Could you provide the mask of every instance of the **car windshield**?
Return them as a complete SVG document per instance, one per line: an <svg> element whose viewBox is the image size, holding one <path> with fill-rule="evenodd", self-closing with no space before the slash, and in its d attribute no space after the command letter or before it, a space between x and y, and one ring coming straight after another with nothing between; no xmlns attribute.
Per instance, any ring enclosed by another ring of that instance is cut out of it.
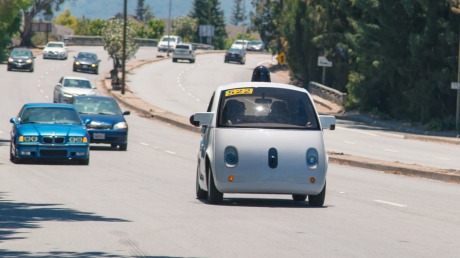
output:
<svg viewBox="0 0 460 258"><path fill-rule="evenodd" d="M11 52L11 56L16 57L30 57L32 55L30 51L28 50L14 50Z"/></svg>
<svg viewBox="0 0 460 258"><path fill-rule="evenodd" d="M226 52L233 54L242 54L243 52L243 50L239 49L232 49L234 48L230 49Z"/></svg>
<svg viewBox="0 0 460 258"><path fill-rule="evenodd" d="M187 49L187 50L191 48L187 45L178 45L177 44L176 49Z"/></svg>
<svg viewBox="0 0 460 258"><path fill-rule="evenodd" d="M73 104L77 110L80 114L89 114L112 115L118 115L116 116L122 115L122 111L118 105L114 100L99 99L93 98L84 98L82 99L75 99Z"/></svg>
<svg viewBox="0 0 460 258"><path fill-rule="evenodd" d="M175 38L169 38L170 43L171 42L175 42ZM162 41L167 42L168 40L168 38L163 38Z"/></svg>
<svg viewBox="0 0 460 258"><path fill-rule="evenodd" d="M48 43L47 47L58 48L62 48L64 47L63 44L59 43Z"/></svg>
<svg viewBox="0 0 460 258"><path fill-rule="evenodd" d="M252 45L258 45L263 43L260 41L252 41L247 44Z"/></svg>
<svg viewBox="0 0 460 258"><path fill-rule="evenodd" d="M64 82L63 86L65 87L69 87L82 88L90 89L92 88L91 84L88 80L76 79L65 79Z"/></svg>
<svg viewBox="0 0 460 258"><path fill-rule="evenodd" d="M319 130L319 123L313 106L307 94L295 90L261 87L253 87L249 88L243 88L227 90L222 92L218 115L218 127L236 127L298 129Z"/></svg>
<svg viewBox="0 0 460 258"><path fill-rule="evenodd" d="M96 60L97 58L96 54L90 53L79 53L77 57L77 58L82 59Z"/></svg>
<svg viewBox="0 0 460 258"><path fill-rule="evenodd" d="M20 120L20 124L31 124L29 123L38 124L83 124L76 110L71 108L66 108L44 107L31 107L25 109L22 113Z"/></svg>

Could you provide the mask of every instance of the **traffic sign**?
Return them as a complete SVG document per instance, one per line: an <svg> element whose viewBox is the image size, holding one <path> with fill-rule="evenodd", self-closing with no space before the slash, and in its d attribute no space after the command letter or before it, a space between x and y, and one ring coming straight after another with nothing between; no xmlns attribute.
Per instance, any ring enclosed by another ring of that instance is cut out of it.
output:
<svg viewBox="0 0 460 258"><path fill-rule="evenodd" d="M451 89L458 90L460 90L460 83L458 82L451 82Z"/></svg>
<svg viewBox="0 0 460 258"><path fill-rule="evenodd" d="M325 56L319 56L318 59L318 66L328 67L332 67L332 62L328 61Z"/></svg>
<svg viewBox="0 0 460 258"><path fill-rule="evenodd" d="M286 63L286 59L284 53L285 52L281 52L277 57L276 59L277 59L279 65L284 65Z"/></svg>

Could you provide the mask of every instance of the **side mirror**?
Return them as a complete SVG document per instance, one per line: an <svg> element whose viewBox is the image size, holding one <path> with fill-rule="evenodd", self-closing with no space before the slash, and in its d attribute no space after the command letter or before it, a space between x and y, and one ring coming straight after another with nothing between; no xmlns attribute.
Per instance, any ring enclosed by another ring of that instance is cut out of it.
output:
<svg viewBox="0 0 460 258"><path fill-rule="evenodd" d="M198 112L200 113L196 113L190 117L190 123L195 126L207 126L211 125L213 119L214 113L210 112Z"/></svg>
<svg viewBox="0 0 460 258"><path fill-rule="evenodd" d="M16 119L15 118L11 118L10 121L10 123L14 124L17 123Z"/></svg>
<svg viewBox="0 0 460 258"><path fill-rule="evenodd" d="M195 115L191 115L189 119L191 125L196 126L196 127L200 126L200 125L199 121L195 121L194 118Z"/></svg>
<svg viewBox="0 0 460 258"><path fill-rule="evenodd" d="M322 129L324 129L335 130L336 120L335 116L327 115L319 115L321 125Z"/></svg>
<svg viewBox="0 0 460 258"><path fill-rule="evenodd" d="M85 126L86 125L87 125L91 123L91 119L86 119L83 121Z"/></svg>
<svg viewBox="0 0 460 258"><path fill-rule="evenodd" d="M125 111L121 114L126 115L130 115L130 111Z"/></svg>

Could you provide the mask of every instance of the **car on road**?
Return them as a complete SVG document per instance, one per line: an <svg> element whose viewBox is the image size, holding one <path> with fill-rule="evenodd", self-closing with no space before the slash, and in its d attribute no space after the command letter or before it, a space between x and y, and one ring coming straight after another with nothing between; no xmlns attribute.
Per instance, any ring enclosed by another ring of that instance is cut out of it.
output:
<svg viewBox="0 0 460 258"><path fill-rule="evenodd" d="M208 203L215 204L222 202L224 193L285 194L292 195L293 201L304 201L308 198L309 206L323 206L326 193L326 177L328 165L328 156L324 146L323 129L335 129L335 116L318 114L313 101L309 93L304 88L278 83L256 82L243 82L218 87L211 98L207 111L193 114L190 118L191 125L202 127L202 136L197 153L196 192L197 199L207 199Z"/></svg>
<svg viewBox="0 0 460 258"><path fill-rule="evenodd" d="M34 69L35 57L30 49L22 48L14 48L11 52L7 61L7 71L16 70L26 70L33 73Z"/></svg>
<svg viewBox="0 0 460 258"><path fill-rule="evenodd" d="M246 50L249 51L257 51L261 52L265 50L265 46L263 42L264 41L258 40L251 40L247 45Z"/></svg>
<svg viewBox="0 0 460 258"><path fill-rule="evenodd" d="M173 62L177 62L179 60L187 60L191 63L194 63L195 61L196 56L195 51L192 44L186 43L179 43L181 44L177 44L173 52L172 59Z"/></svg>
<svg viewBox="0 0 460 258"><path fill-rule="evenodd" d="M55 88L54 87L53 102L56 103L69 103L73 97L84 95L97 95L97 88L91 84L91 82L87 79L82 77L70 76L62 76Z"/></svg>
<svg viewBox="0 0 460 258"><path fill-rule="evenodd" d="M177 44L182 43L182 37L173 35L164 35L160 40L157 47L158 48L158 52L172 52L175 48Z"/></svg>
<svg viewBox="0 0 460 258"><path fill-rule="evenodd" d="M125 151L127 150L128 142L128 125L124 117L125 115L129 115L131 111L122 111L115 99L110 97L102 96L77 96L72 99L72 103L79 113L83 121L87 121L86 126L90 135L90 142L100 144L109 144L114 148L118 146L120 150Z"/></svg>
<svg viewBox="0 0 460 258"><path fill-rule="evenodd" d="M234 42L231 46L230 48L232 48L246 50L246 48L249 42L249 40L243 40L242 39L238 40L234 41Z"/></svg>
<svg viewBox="0 0 460 258"><path fill-rule="evenodd" d="M57 59L66 60L68 57L68 50L64 42L56 41L52 41L47 43L43 50L43 59Z"/></svg>
<svg viewBox="0 0 460 258"><path fill-rule="evenodd" d="M237 62L241 64L245 64L246 60L246 51L243 49L235 48L231 48L226 51L225 56L224 62L226 63L233 62Z"/></svg>
<svg viewBox="0 0 460 258"><path fill-rule="evenodd" d="M81 164L88 165L90 156L89 145L89 134L78 113L73 105L66 104L44 103L28 103L23 106L16 117L10 119L12 126L10 144L10 160L14 163L20 163L26 160L51 160L64 161L75 160Z"/></svg>
<svg viewBox="0 0 460 258"><path fill-rule="evenodd" d="M75 72L80 71L91 72L97 74L99 73L99 64L101 60L99 60L97 54L90 52L79 52L75 57L74 55L73 70Z"/></svg>

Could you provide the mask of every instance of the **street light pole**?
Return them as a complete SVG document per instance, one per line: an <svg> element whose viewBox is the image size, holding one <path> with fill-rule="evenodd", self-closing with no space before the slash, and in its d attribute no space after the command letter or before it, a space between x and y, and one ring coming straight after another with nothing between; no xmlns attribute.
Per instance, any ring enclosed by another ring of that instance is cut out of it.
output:
<svg viewBox="0 0 460 258"><path fill-rule="evenodd" d="M126 57L126 37L127 17L127 0L124 0L124 4L123 21L124 21L123 26L123 35L122 54L122 73L121 90L121 94L125 95L125 77L126 69L125 71Z"/></svg>

